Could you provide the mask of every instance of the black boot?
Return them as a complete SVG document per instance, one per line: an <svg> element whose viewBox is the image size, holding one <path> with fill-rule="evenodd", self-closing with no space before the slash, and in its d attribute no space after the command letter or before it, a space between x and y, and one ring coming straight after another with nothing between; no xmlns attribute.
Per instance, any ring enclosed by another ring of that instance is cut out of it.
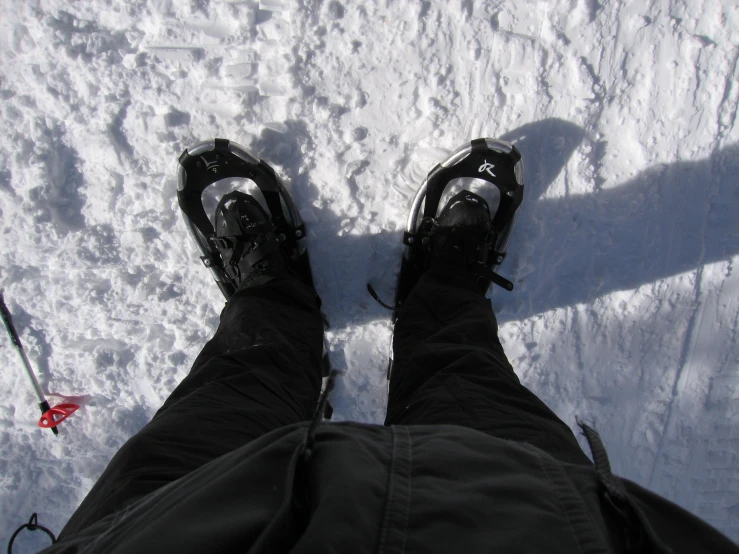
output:
<svg viewBox="0 0 739 554"><path fill-rule="evenodd" d="M492 231L490 210L485 199L467 190L463 190L451 198L438 217L430 236L429 247L429 266L441 266L472 274L477 277L481 293L485 294L489 288L491 280L488 272L481 272L482 267L487 268L488 255L496 242L496 233Z"/></svg>
<svg viewBox="0 0 739 554"><path fill-rule="evenodd" d="M215 220L216 237L212 238L213 245L220 255L226 276L238 284L238 289L248 288L266 283L274 278L291 270L288 261L280 249L280 245L284 238L276 235L274 226L266 212L254 197L239 191L224 195L216 209Z"/></svg>

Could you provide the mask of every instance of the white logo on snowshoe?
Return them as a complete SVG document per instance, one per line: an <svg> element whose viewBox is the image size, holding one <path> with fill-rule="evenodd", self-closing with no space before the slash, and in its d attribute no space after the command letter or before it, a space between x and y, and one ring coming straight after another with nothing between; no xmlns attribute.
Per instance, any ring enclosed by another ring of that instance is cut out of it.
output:
<svg viewBox="0 0 739 554"><path fill-rule="evenodd" d="M491 170L495 167L493 163L488 163L485 159L484 162L479 168L478 171L479 173L486 172L493 177L497 177L496 176Z"/></svg>
<svg viewBox="0 0 739 554"><path fill-rule="evenodd" d="M202 161L204 162L206 169L212 171L213 173L217 173L218 169L218 161L209 162L202 156L200 156Z"/></svg>

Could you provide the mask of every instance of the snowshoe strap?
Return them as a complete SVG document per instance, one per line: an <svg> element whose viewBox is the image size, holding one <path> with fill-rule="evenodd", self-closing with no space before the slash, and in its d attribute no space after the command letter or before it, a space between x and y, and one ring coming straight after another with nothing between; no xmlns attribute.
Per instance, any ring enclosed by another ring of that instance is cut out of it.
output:
<svg viewBox="0 0 739 554"><path fill-rule="evenodd" d="M513 283L493 271L489 267L482 263L477 263L471 268L474 273L509 291L512 291L514 287Z"/></svg>
<svg viewBox="0 0 739 554"><path fill-rule="evenodd" d="M488 254L492 246L495 239L495 233L474 227L466 227L454 226L450 227L442 226L435 226L432 232L432 240L438 244L445 243L442 248L446 250L452 248L469 261L482 261L487 260ZM438 240L443 238L443 242Z"/></svg>
<svg viewBox="0 0 739 554"><path fill-rule="evenodd" d="M270 255L276 250L278 249L278 243L272 236L272 240L267 240L263 243L249 252L244 259L247 267L251 267ZM238 263L241 264L242 260L239 260Z"/></svg>
<svg viewBox="0 0 739 554"><path fill-rule="evenodd" d="M250 251L244 256L245 244L244 240L236 240L233 248L220 249L221 256L223 261L223 269L226 275L230 279L238 279L240 272L240 266L251 267L255 265L272 254L279 246L276 240L272 237ZM239 237L219 237L226 244Z"/></svg>
<svg viewBox="0 0 739 554"><path fill-rule="evenodd" d="M495 252L492 247L496 240L498 234L493 230L488 231L481 241L482 230L474 227L457 227L433 226L430 232L414 233L404 232L403 243L408 247L430 249L432 237L454 237L455 245L461 245L463 249L441 255L450 258L459 262L460 258L465 259L468 267L474 274L487 280L511 292L514 287L513 283L493 271L489 265L500 264L506 256L506 252ZM390 307L380 300L375 291L368 286L369 292L378 303L385 307Z"/></svg>
<svg viewBox="0 0 739 554"><path fill-rule="evenodd" d="M374 288L369 282L366 286L369 293L376 302L383 307L387 309L392 311L398 308L394 304L392 306L382 300L377 293Z"/></svg>
<svg viewBox="0 0 739 554"><path fill-rule="evenodd" d="M243 253L244 247L243 241L237 241L233 248L228 248L220 251L224 269L228 277L234 279L237 275L234 274L233 267L237 266L240 259Z"/></svg>
<svg viewBox="0 0 739 554"><path fill-rule="evenodd" d="M268 216L253 198L239 191L235 191L223 196L216 209L216 215L221 215L226 224L226 230L239 234L216 236L211 236L210 241L214 248L220 252L223 265L223 269L228 279L238 279L241 272L241 267L252 267L278 249L278 244L272 224L266 221L252 222L244 226L243 215L239 203L256 205L266 219ZM233 207L225 206L232 201L236 203Z"/></svg>

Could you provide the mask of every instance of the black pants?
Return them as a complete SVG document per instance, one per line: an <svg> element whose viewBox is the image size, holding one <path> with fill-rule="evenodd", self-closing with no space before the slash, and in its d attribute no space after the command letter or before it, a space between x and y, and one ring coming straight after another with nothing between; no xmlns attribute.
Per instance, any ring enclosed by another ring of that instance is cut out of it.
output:
<svg viewBox="0 0 739 554"><path fill-rule="evenodd" d="M239 291L224 309L218 331L196 359L189 375L181 382L149 424L122 447L63 530L61 538L71 535L135 500L276 428L311 419L320 393L323 323L311 290L294 278L284 277L254 288ZM394 358L386 425L453 424L470 427L505 439L533 444L559 459L581 464L589 464L570 429L530 391L520 384L505 355L497 335L497 323L489 301L475 291L475 280L434 270L424 275L406 301L394 331Z"/></svg>

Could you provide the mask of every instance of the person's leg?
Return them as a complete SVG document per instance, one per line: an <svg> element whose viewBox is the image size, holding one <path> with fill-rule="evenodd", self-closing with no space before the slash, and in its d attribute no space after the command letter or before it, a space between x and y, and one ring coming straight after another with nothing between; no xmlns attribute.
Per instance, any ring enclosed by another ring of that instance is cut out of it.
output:
<svg viewBox="0 0 739 554"><path fill-rule="evenodd" d="M505 355L498 337L496 320L489 300L480 293L476 278L457 269L435 267L424 273L409 295L399 315L394 332L394 355L386 424L455 424L475 429L503 439L532 444L561 460L588 465L589 460L580 448L571 430L537 397L520 383Z"/></svg>
<svg viewBox="0 0 739 554"><path fill-rule="evenodd" d="M180 383L148 425L126 443L114 457L91 491L65 527L61 536L74 533L135 500L272 430L311 418L320 393L323 322L312 288L292 277L279 277L265 284L236 292L222 313L218 330L197 358L188 376Z"/></svg>

